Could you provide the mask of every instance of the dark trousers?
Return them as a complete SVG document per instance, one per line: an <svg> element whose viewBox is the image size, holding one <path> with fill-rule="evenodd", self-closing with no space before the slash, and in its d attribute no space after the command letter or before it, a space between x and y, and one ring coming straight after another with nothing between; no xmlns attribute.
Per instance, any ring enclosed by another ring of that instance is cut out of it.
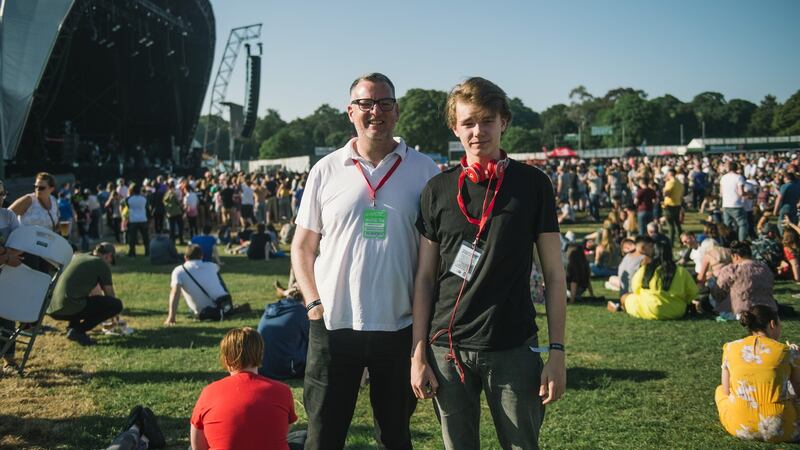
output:
<svg viewBox="0 0 800 450"><path fill-rule="evenodd" d="M184 243L183 230L184 225L183 218L180 214L176 216L172 216L168 217L170 229L170 237L173 243L177 237L182 245Z"/></svg>
<svg viewBox="0 0 800 450"><path fill-rule="evenodd" d="M16 326L16 322L2 318L0 318L0 329L2 329L2 335L6 340L0 339L0 348L2 348L7 342ZM4 356L13 359L15 354L15 346L11 346L5 354L0 356Z"/></svg>
<svg viewBox="0 0 800 450"><path fill-rule="evenodd" d="M190 239L197 235L198 233L198 217L196 216L187 216L188 225L189 229L189 235Z"/></svg>
<svg viewBox="0 0 800 450"><path fill-rule="evenodd" d="M705 197L705 188L692 188L692 205L693 209L699 210L700 206L702 202Z"/></svg>
<svg viewBox="0 0 800 450"><path fill-rule="evenodd" d="M679 240L680 235L682 232L682 227L680 221L680 216L681 206L666 206L666 214L667 222L669 227L670 241L674 247L676 240L676 236Z"/></svg>
<svg viewBox="0 0 800 450"><path fill-rule="evenodd" d="M128 222L127 237L129 247L129 256L135 256L136 253L135 248L137 241L137 231L142 237L145 257L149 255L149 237L148 222Z"/></svg>
<svg viewBox="0 0 800 450"><path fill-rule="evenodd" d="M50 316L57 320L68 321L68 327L84 334L104 321L119 314L123 307L121 300L113 297L105 296L89 296L87 300L85 308L77 313L69 316L56 314Z"/></svg>
<svg viewBox="0 0 800 450"><path fill-rule="evenodd" d="M156 234L162 234L164 230L165 211L160 211L154 210L153 214L154 228Z"/></svg>
<svg viewBox="0 0 800 450"><path fill-rule="evenodd" d="M309 344L304 384L304 401L308 419L308 436L305 446L306 450L343 449L357 400L363 369L367 366L370 376L370 398L380 447L392 450L412 448L409 426L409 419L417 404L410 387L410 362L411 326L395 332L367 331L356 331L349 329L327 330L323 320L310 321Z"/></svg>

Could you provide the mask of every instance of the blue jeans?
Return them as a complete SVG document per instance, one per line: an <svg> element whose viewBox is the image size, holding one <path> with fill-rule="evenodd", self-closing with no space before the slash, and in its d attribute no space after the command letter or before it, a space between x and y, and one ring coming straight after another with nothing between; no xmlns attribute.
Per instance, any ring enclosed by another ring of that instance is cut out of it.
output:
<svg viewBox="0 0 800 450"><path fill-rule="evenodd" d="M592 217L594 221L599 222L600 220L600 194L594 194L589 196L589 212Z"/></svg>
<svg viewBox="0 0 800 450"><path fill-rule="evenodd" d="M537 346L538 339L534 336L521 345L507 350L491 351L476 351L456 349L457 356L461 362L465 373L465 382L461 383L458 373L453 363L444 359L449 351L447 347L431 346L428 355L428 361L437 379L439 386L434 402L437 416L441 423L444 445L447 450L477 450L481 449L480 436L481 390L485 394L487 403L494 422L498 440L502 449L538 449L538 438L545 411L538 393L543 364L540 355L531 351L529 346Z"/></svg>
<svg viewBox="0 0 800 450"><path fill-rule="evenodd" d="M651 222L654 219L652 211L648 210L646 211L641 211L637 212L638 232L639 235L646 235L646 228L647 224Z"/></svg>
<svg viewBox="0 0 800 450"><path fill-rule="evenodd" d="M590 268L592 276L595 277L605 278L610 276L617 275L617 269L598 265L594 263L590 263Z"/></svg>
<svg viewBox="0 0 800 450"><path fill-rule="evenodd" d="M748 234L748 222L746 213L743 208L739 207L740 208L723 208L723 220L725 225L732 229L735 227L737 230L739 242L747 240Z"/></svg>

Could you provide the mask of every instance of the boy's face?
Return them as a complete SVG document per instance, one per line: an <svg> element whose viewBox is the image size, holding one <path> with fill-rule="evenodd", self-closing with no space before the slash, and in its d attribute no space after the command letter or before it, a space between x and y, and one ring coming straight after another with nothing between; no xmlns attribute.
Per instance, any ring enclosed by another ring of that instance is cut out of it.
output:
<svg viewBox="0 0 800 450"><path fill-rule="evenodd" d="M458 101L455 108L456 122L452 130L455 136L457 136L468 154L474 158L485 159L498 159L499 155L501 135L506 129L507 121L501 117L499 112L490 112L475 104Z"/></svg>

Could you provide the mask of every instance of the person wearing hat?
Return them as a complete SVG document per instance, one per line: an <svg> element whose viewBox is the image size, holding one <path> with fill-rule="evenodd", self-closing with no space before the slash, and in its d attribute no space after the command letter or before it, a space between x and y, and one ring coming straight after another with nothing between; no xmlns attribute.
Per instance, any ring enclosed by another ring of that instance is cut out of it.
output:
<svg viewBox="0 0 800 450"><path fill-rule="evenodd" d="M95 343L86 333L102 322L119 314L123 308L122 301L115 296L110 265L115 264L115 248L111 243L103 242L98 244L90 254L76 254L57 281L47 313L55 320L68 321L67 338L84 346L92 345ZM92 295L92 292L98 285L104 295Z"/></svg>

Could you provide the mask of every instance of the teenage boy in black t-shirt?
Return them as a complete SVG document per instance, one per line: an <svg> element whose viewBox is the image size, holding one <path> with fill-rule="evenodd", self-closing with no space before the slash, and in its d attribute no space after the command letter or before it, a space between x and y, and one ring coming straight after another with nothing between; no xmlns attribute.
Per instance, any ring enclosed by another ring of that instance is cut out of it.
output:
<svg viewBox="0 0 800 450"><path fill-rule="evenodd" d="M480 391L483 387L502 448L537 448L544 405L555 401L563 394L566 383L564 343L566 283L562 263L553 187L548 177L538 169L506 158L499 141L511 119L507 96L498 86L483 78L472 78L455 87L448 97L446 112L448 125L467 150L461 165L432 178L422 192L418 228L421 234L413 306L413 337L411 383L417 398L435 398L446 449L480 449ZM537 347L535 316L529 286L534 244L538 250L547 289L546 299L550 355L543 368L541 358L530 347Z"/></svg>

